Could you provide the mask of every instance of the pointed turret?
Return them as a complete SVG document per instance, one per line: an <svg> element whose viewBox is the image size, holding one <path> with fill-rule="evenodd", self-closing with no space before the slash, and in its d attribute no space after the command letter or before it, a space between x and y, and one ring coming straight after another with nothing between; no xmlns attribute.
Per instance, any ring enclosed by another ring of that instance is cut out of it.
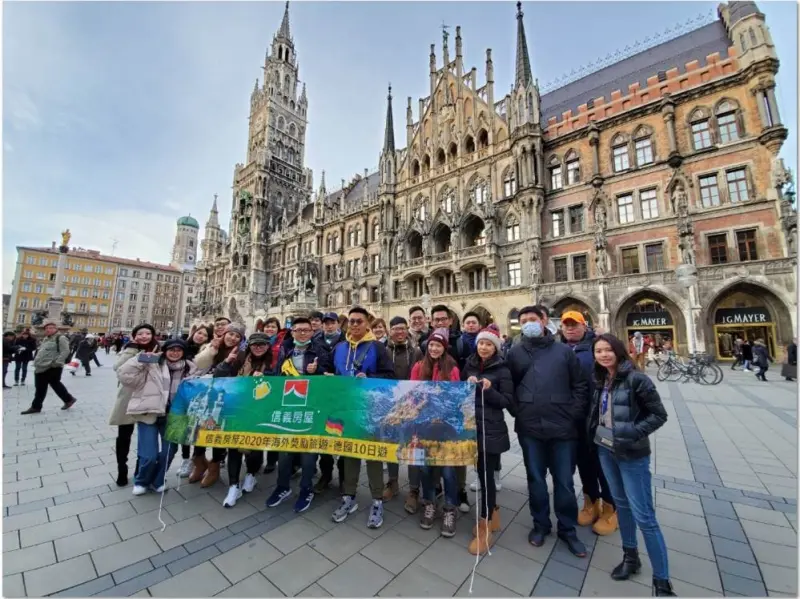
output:
<svg viewBox="0 0 800 599"><path fill-rule="evenodd" d="M394 126L393 121L391 84L389 84L388 88L386 120L385 127L385 136L384 147L383 149L385 153L395 153L395 148Z"/></svg>
<svg viewBox="0 0 800 599"><path fill-rule="evenodd" d="M214 198L208 221L207 221L206 227L219 227L218 215L217 200L217 194L214 194Z"/></svg>
<svg viewBox="0 0 800 599"><path fill-rule="evenodd" d="M526 87L533 83L533 79L523 20L522 2L518 0L517 5L517 23L518 21L517 34L516 67L515 87Z"/></svg>
<svg viewBox="0 0 800 599"><path fill-rule="evenodd" d="M287 40L291 40L290 28L289 21L289 1L287 0L285 5L285 9L282 21L277 35L279 38L283 38Z"/></svg>
<svg viewBox="0 0 800 599"><path fill-rule="evenodd" d="M307 103L306 83L303 83L300 99L299 101L302 103Z"/></svg>

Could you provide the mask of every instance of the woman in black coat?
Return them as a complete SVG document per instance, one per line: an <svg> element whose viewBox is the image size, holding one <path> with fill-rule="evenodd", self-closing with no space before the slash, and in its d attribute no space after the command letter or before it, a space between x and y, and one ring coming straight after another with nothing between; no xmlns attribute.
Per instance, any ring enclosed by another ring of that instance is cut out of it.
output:
<svg viewBox="0 0 800 599"><path fill-rule="evenodd" d="M492 533L500 530L499 510L496 504L496 490L494 472L499 466L501 453L510 450L510 440L504 412L512 403L514 390L510 371L502 359L502 340L496 327L490 326L480 332L476 339L476 353L467 358L462 375L463 380L477 384L475 402L478 449L477 469L482 493L480 519L474 531L474 537L468 549L474 555L486 553L493 542Z"/></svg>
<svg viewBox="0 0 800 599"><path fill-rule="evenodd" d="M652 568L654 596L675 596L669 579L667 548L655 514L651 482L649 437L667 421L667 415L657 390L647 375L635 369L624 343L612 335L604 334L596 338L593 345L595 389L591 402L588 419L588 433L597 445L601 465L616 505L624 555L623 560L611 573L613 580L625 580L642 569L637 547L637 527L642 531Z"/></svg>
<svg viewBox="0 0 800 599"><path fill-rule="evenodd" d="M15 341L16 352L14 356L15 365L14 376L14 385L25 385L27 375L28 363L34 358L37 348L37 344L36 340L31 334L29 329L25 329Z"/></svg>

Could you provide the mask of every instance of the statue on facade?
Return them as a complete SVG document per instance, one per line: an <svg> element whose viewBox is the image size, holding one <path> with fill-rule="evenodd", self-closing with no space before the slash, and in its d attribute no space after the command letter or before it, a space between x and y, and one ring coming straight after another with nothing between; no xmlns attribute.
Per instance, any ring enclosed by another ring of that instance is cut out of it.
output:
<svg viewBox="0 0 800 599"><path fill-rule="evenodd" d="M457 227L455 227L451 230L450 239L450 251L457 251L459 248L459 231Z"/></svg>
<svg viewBox="0 0 800 599"><path fill-rule="evenodd" d="M344 261L342 257L338 263L337 262L336 270L337 280L341 281L342 280L344 279Z"/></svg>
<svg viewBox="0 0 800 599"><path fill-rule="evenodd" d="M538 240L533 239L530 244L530 280L532 286L538 286L541 282L541 266Z"/></svg>
<svg viewBox="0 0 800 599"><path fill-rule="evenodd" d="M491 246L494 241L494 225L491 219L487 219L484 230L486 242L486 246Z"/></svg>
<svg viewBox="0 0 800 599"><path fill-rule="evenodd" d="M605 230L607 225L607 210L604 202L599 200L595 209L595 222L598 229Z"/></svg>
<svg viewBox="0 0 800 599"><path fill-rule="evenodd" d="M608 260L606 251L605 246L597 247L595 253L596 275L599 277L604 277L607 273L607 264Z"/></svg>
<svg viewBox="0 0 800 599"><path fill-rule="evenodd" d="M605 230L598 226L595 230L595 234L594 241L596 249L605 249L607 246L607 240Z"/></svg>
<svg viewBox="0 0 800 599"><path fill-rule="evenodd" d="M679 246L681 253L682 263L694 265L695 263L695 253L693 236L685 235L680 237Z"/></svg>
<svg viewBox="0 0 800 599"><path fill-rule="evenodd" d="M396 256L398 265L404 263L404 253L405 251L404 242L398 239L396 246Z"/></svg>
<svg viewBox="0 0 800 599"><path fill-rule="evenodd" d="M688 196L682 184L683 183L678 183L674 189L672 195L672 204L675 212L679 218L688 218L689 214L689 209Z"/></svg>

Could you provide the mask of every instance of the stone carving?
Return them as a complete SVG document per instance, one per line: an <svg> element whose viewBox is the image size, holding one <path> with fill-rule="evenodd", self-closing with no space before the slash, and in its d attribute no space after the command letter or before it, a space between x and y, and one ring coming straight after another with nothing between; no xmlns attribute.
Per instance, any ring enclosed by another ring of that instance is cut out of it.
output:
<svg viewBox="0 0 800 599"><path fill-rule="evenodd" d="M695 253L693 236L686 235L681 237L679 244L681 251L682 263L695 265Z"/></svg>
<svg viewBox="0 0 800 599"><path fill-rule="evenodd" d="M673 190L671 200L673 209L679 218L687 218L689 214L689 209L688 196L684 188L682 183L679 182Z"/></svg>
<svg viewBox="0 0 800 599"><path fill-rule="evenodd" d="M607 266L608 259L607 258L607 252L604 246L602 247L596 247L595 255L596 273L598 277L602 277L606 276L608 271Z"/></svg>
<svg viewBox="0 0 800 599"><path fill-rule="evenodd" d="M530 274L531 286L538 286L541 282L541 268L539 248L538 240L534 239L530 241L530 249L529 253L531 262L530 267Z"/></svg>
<svg viewBox="0 0 800 599"><path fill-rule="evenodd" d="M398 265L404 262L404 254L405 252L404 243L402 240L398 240L396 246L396 256Z"/></svg>
<svg viewBox="0 0 800 599"><path fill-rule="evenodd" d="M487 219L484 230L486 242L486 246L491 246L494 242L494 225L492 219Z"/></svg>
<svg viewBox="0 0 800 599"><path fill-rule="evenodd" d="M450 239L450 248L453 252L459 249L459 229L455 228L451 230Z"/></svg>
<svg viewBox="0 0 800 599"><path fill-rule="evenodd" d="M607 210L604 202L602 200L597 203L595 209L595 222L599 229L605 230L607 223Z"/></svg>

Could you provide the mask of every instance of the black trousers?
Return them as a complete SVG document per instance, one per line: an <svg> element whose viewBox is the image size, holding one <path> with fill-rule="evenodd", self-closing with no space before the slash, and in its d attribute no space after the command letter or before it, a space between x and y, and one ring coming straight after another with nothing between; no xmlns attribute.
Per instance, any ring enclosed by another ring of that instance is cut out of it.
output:
<svg viewBox="0 0 800 599"><path fill-rule="evenodd" d="M135 429L135 424L130 424L128 425L122 425L118 426L118 435L116 439L115 451L118 467L120 470L125 469L127 472L127 461L130 449L132 437ZM139 460L137 459L135 471L138 473Z"/></svg>
<svg viewBox="0 0 800 599"><path fill-rule="evenodd" d="M228 452L227 467L230 485L239 485L243 458L245 462L247 474L256 475L260 469L263 462L263 451L250 451L246 456L240 451L236 449L230 449Z"/></svg>
<svg viewBox="0 0 800 599"><path fill-rule="evenodd" d="M183 459L185 460L190 458L191 453L191 446L189 445L181 445L182 460Z"/></svg>
<svg viewBox="0 0 800 599"><path fill-rule="evenodd" d="M92 358L94 362L98 367L102 366L100 363L98 358L97 357L96 353L94 354L93 354Z"/></svg>
<svg viewBox="0 0 800 599"><path fill-rule="evenodd" d="M610 505L614 506L614 501L611 492L599 461L599 456L596 445L583 434L578 442L577 457L577 467L581 481L583 494L593 502L601 499Z"/></svg>
<svg viewBox="0 0 800 599"><path fill-rule="evenodd" d="M496 486L494 473L499 470L500 460L500 454L485 453L479 447L477 469L481 492L480 511L481 518L486 518L491 516L496 506Z"/></svg>
<svg viewBox="0 0 800 599"><path fill-rule="evenodd" d="M334 456L329 454L320 454L319 459L319 467L321 472L321 476L329 479L333 479ZM344 458L339 457L336 464L341 479L344 472Z"/></svg>
<svg viewBox="0 0 800 599"><path fill-rule="evenodd" d="M15 382L25 382L27 375L28 365L29 361L25 360L23 361L16 361L15 363L14 378ZM4 383L5 381L5 375L4 377Z"/></svg>
<svg viewBox="0 0 800 599"><path fill-rule="evenodd" d="M227 450L223 448L212 448L212 462L220 463L226 459ZM207 448L198 446L195 446L193 454L194 457L205 457Z"/></svg>
<svg viewBox="0 0 800 599"><path fill-rule="evenodd" d="M7 361L3 361L3 367L2 371L3 375L3 379L2 382L3 386L6 386L6 380L5 380L7 375L10 362Z"/></svg>
<svg viewBox="0 0 800 599"><path fill-rule="evenodd" d="M56 394L65 404L74 399L61 381L63 372L63 368L51 368L43 372L34 374L35 392L31 408L41 411L47 393L48 387L51 387Z"/></svg>

